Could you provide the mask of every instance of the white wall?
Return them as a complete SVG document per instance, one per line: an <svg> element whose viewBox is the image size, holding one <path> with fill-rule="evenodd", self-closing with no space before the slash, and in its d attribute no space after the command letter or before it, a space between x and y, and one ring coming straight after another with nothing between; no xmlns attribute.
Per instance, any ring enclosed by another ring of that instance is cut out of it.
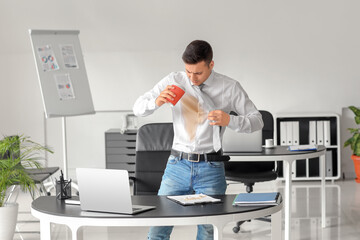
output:
<svg viewBox="0 0 360 240"><path fill-rule="evenodd" d="M351 105L359 105L360 73L360 34L358 30L360 1L314 0L290 1L283 0L261 1L235 0L222 1L208 0L152 0L112 1L66 0L61 1L45 0L1 0L0 5L0 113L0 133L5 134L23 133L40 142L46 141L57 151L49 160L49 165L62 165L61 119L47 119L45 134L42 102L27 29L80 29L80 37L94 103L96 110L130 110L135 99L171 71L182 70L181 54L188 43L195 39L205 39L211 43L214 50L215 70L239 80L259 109L267 109L273 113L294 112L330 112L341 114L342 108ZM104 130L121 126L121 113L100 113L95 115L67 118L70 169L80 166L105 167ZM152 116L141 120L142 122L157 121L170 121L169 110L165 107Z"/></svg>

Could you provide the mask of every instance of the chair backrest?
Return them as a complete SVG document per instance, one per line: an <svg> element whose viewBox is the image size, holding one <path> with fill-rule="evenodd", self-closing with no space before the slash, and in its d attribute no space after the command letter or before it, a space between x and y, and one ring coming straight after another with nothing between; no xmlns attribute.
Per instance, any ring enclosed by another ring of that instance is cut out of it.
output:
<svg viewBox="0 0 360 240"><path fill-rule="evenodd" d="M136 147L136 157L134 191L134 195L156 195L158 191L166 164L169 157L173 141L174 133L172 123L150 123L152 124L147 124L140 127L137 134Z"/></svg>
<svg viewBox="0 0 360 240"><path fill-rule="evenodd" d="M261 113L263 119L264 125L263 129L262 130L263 135L262 133L263 139L262 140L263 145L265 145L265 140L268 139L273 139L274 135L274 120L272 115L270 112L262 110L258 111Z"/></svg>
<svg viewBox="0 0 360 240"><path fill-rule="evenodd" d="M268 139L273 139L274 135L274 120L272 115L270 112L263 110L259 110L262 116L264 124L264 126L262 130L262 144L265 145L265 140ZM254 165L251 163L249 167L256 167L257 170L261 170L265 171L272 170L275 168L275 162L270 162L266 161L268 162L260 162L254 163Z"/></svg>

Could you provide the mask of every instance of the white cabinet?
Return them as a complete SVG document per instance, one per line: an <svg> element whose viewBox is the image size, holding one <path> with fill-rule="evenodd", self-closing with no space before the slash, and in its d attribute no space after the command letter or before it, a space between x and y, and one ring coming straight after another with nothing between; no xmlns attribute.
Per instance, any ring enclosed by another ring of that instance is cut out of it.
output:
<svg viewBox="0 0 360 240"><path fill-rule="evenodd" d="M341 174L340 150L342 146L340 140L340 127L339 116L333 113L323 114L291 113L293 114L277 114L275 117L275 141L277 145L299 145L316 144L323 145L327 148L326 153L325 167L326 169L326 180L335 180L340 178ZM293 180L320 180L320 162L318 158L313 159L305 159L294 161L293 170ZM281 162L278 167L279 169L279 177L283 178L283 167Z"/></svg>

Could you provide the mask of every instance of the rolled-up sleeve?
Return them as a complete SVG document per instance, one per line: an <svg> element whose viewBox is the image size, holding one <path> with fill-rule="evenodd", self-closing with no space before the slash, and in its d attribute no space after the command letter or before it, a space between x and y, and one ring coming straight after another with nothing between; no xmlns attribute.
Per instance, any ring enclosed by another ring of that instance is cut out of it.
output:
<svg viewBox="0 0 360 240"><path fill-rule="evenodd" d="M259 112L254 104L249 98L246 92L237 81L232 91L232 102L233 106L232 107L238 115L236 116L230 114L230 121L228 127L232 129L237 132L243 132L248 133L253 132L259 130L263 128L263 122L261 113Z"/></svg>
<svg viewBox="0 0 360 240"><path fill-rule="evenodd" d="M161 81L155 85L154 88L144 94L137 99L134 104L133 108L133 112L136 116L140 116L142 117L147 116L151 114L157 109L159 108L156 104L155 102L157 98L167 85L169 85L169 78L168 76L164 78Z"/></svg>

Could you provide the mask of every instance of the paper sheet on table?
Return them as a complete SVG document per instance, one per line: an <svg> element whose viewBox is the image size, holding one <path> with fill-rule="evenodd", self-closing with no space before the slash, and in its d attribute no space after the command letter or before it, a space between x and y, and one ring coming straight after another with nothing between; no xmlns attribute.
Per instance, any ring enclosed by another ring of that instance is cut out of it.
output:
<svg viewBox="0 0 360 240"><path fill-rule="evenodd" d="M204 194L193 194L191 195L187 195L171 196L167 196L167 198L168 198L183 205L190 205L206 203L212 203L221 202L221 199L217 199L206 195Z"/></svg>

